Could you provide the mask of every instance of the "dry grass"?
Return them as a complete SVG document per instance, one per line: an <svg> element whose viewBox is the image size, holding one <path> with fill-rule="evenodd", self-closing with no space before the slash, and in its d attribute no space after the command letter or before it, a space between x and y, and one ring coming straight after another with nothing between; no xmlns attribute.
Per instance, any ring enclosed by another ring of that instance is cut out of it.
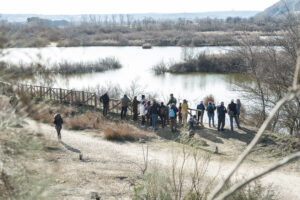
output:
<svg viewBox="0 0 300 200"><path fill-rule="evenodd" d="M115 123L114 126L108 126L105 128L104 129L104 138L108 140L121 141L137 141L141 139L148 139L149 137L143 132L142 132L127 124L119 124Z"/></svg>

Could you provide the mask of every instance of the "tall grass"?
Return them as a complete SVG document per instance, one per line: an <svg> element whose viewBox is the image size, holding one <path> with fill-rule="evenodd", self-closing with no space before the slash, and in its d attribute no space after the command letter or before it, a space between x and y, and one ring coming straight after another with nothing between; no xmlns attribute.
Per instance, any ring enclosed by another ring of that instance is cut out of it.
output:
<svg viewBox="0 0 300 200"><path fill-rule="evenodd" d="M56 73L68 75L71 74L79 74L97 72L101 72L114 69L118 69L122 67L121 62L120 64L119 60L114 57L107 57L107 58L96 60L98 61L90 62L71 62L66 60L62 62L55 64L51 69L52 71Z"/></svg>
<svg viewBox="0 0 300 200"><path fill-rule="evenodd" d="M114 124L114 126L111 125L104 128L104 138L108 140L119 141L137 141L141 139L147 139L149 138L145 133L138 130L127 124Z"/></svg>

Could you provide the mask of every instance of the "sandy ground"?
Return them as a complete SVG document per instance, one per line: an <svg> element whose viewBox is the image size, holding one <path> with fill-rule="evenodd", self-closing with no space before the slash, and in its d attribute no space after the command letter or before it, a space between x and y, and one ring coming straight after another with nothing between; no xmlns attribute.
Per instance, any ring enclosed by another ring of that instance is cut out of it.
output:
<svg viewBox="0 0 300 200"><path fill-rule="evenodd" d="M112 142L104 140L102 133L93 130L83 131L76 131L62 130L62 141L59 145L63 151L54 152L55 155L51 165L58 166L59 170L53 176L54 184L51 186L57 199L91 199L91 192L97 192L101 197L101 199L129 199L136 180L141 173L139 167L143 167L143 147L149 146L149 162L158 164L165 167L170 167L174 153L174 149L180 149L176 142L158 139L145 143L124 143ZM281 199L295 200L300 199L300 163L290 166L268 175L261 180L265 184L272 184L276 191L280 192ZM238 141L231 137L227 138L219 138L209 133L209 128L207 131L198 137L203 137L209 144L212 151L216 145L220 148L220 153L229 154L232 149L241 151L246 146L245 142L238 140ZM219 156L213 155L209 164L208 171L208 175L213 177L217 175L220 177L227 173L233 161L225 156ZM238 177L247 177L273 164L272 161L264 162L253 161L250 159L242 166L238 172ZM31 120L27 120L28 123L27 128L31 129L44 134L47 139L55 141L57 140L55 129L48 125L35 122ZM83 160L79 160L79 154L83 154ZM209 137L214 137L219 140L215 142ZM181 154L175 156L180 160Z"/></svg>

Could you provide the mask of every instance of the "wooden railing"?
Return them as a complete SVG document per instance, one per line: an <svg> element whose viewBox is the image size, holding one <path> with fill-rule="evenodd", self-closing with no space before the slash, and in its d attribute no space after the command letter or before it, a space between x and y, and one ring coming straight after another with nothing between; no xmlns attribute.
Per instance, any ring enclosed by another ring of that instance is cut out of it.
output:
<svg viewBox="0 0 300 200"><path fill-rule="evenodd" d="M43 100L48 100L59 103L65 103L75 105L81 105L93 107L95 109L100 109L101 101L100 103L99 96L95 93L81 91L71 90L59 88L46 87L42 86L37 86L25 84L13 84L6 82L0 81L0 90L3 94L8 95L12 95L13 93L24 94L28 95L32 98ZM110 112L119 113L121 112L121 101L116 99L110 99L110 103L109 108L110 108ZM189 113L196 112L200 110L188 108ZM133 107L129 106L129 111L132 115L132 108Z"/></svg>
<svg viewBox="0 0 300 200"><path fill-rule="evenodd" d="M48 100L53 101L59 103L65 103L75 105L81 105L88 106L92 107L96 109L100 108L101 103L99 99L99 96L95 93L88 92L82 91L71 90L59 88L46 87L42 86L37 86L25 84L13 84L5 82L0 81L0 90L3 94L7 95L11 95L14 93L21 94L25 94L32 98L43 100ZM121 101L116 99L110 99L110 112L120 113L121 109ZM128 110L132 111L131 106Z"/></svg>

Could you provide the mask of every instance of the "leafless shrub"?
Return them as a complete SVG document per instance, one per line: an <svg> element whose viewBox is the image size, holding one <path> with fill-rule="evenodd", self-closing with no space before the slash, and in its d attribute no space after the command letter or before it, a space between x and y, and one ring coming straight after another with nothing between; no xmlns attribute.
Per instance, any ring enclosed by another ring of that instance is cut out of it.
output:
<svg viewBox="0 0 300 200"><path fill-rule="evenodd" d="M104 129L104 138L108 140L121 141L137 141L141 139L148 139L148 137L146 134L134 129L134 128L130 126L127 124L114 124L114 126L108 126L105 128Z"/></svg>

